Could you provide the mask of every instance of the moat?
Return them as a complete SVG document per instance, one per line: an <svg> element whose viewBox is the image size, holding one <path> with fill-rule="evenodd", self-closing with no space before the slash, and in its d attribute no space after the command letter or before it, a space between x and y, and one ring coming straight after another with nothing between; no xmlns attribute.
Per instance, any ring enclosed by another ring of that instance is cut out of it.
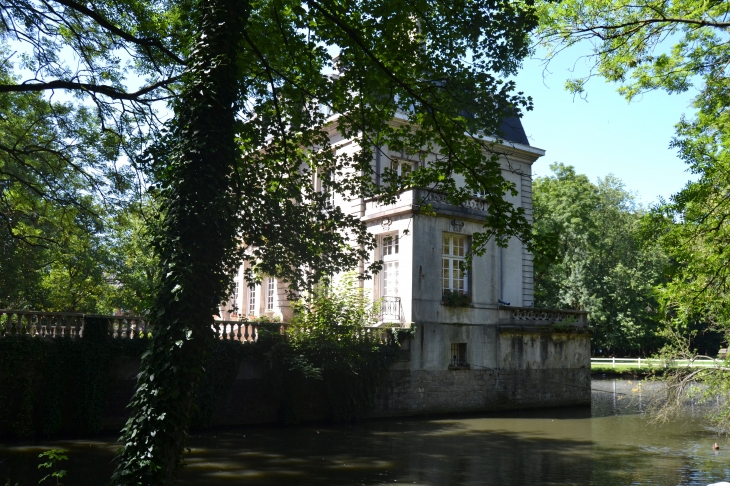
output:
<svg viewBox="0 0 730 486"><path fill-rule="evenodd" d="M310 425L298 427L248 427L192 434L186 467L180 475L180 485L386 485L409 484L434 486L511 485L699 485L730 479L730 441L718 435L701 419L707 408L687 405L680 420L661 425L647 423L646 398L632 391L637 383L623 380L594 380L592 384L592 407L506 412L463 416L380 420L351 425ZM104 485L110 476L115 446L114 437L93 440L42 440L0 444L0 484L36 485L42 476L37 469L37 454L51 448L68 448L69 461L61 465L69 472L64 485ZM718 452L711 448L715 441L721 446Z"/></svg>

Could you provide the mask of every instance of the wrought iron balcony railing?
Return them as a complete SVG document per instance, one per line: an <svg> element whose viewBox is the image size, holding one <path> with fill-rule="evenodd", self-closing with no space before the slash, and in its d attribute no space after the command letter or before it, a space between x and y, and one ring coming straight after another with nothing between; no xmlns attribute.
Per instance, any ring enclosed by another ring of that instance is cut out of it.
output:
<svg viewBox="0 0 730 486"><path fill-rule="evenodd" d="M403 323L403 319L401 301L400 297L394 296L384 296L376 300L375 304L377 311L378 322L382 324L387 323L395 323L399 324Z"/></svg>

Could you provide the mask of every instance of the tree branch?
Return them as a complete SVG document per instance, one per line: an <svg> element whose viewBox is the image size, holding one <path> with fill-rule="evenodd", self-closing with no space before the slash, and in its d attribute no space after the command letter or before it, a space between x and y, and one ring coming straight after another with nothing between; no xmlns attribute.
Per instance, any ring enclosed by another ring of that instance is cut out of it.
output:
<svg viewBox="0 0 730 486"><path fill-rule="evenodd" d="M60 80L49 81L49 82L13 84L0 84L0 93L15 92L37 92L58 89L62 89L76 91L84 91L104 95L117 100L140 101L153 101L151 100L140 100L141 97L159 88L165 87L181 79L181 76L175 76L170 78L147 86L135 92L129 93L113 87L105 85L99 85Z"/></svg>
<svg viewBox="0 0 730 486"><path fill-rule="evenodd" d="M129 33L118 27L97 12L86 6L70 0L52 0L52 1L76 11L94 20L98 25L112 33L131 43L148 48L153 47L158 49L168 57L177 63L182 65L186 65L186 61L182 59L167 48L157 39L146 37L139 38Z"/></svg>
<svg viewBox="0 0 730 486"><path fill-rule="evenodd" d="M629 27L641 27L658 23L668 23L696 25L702 27L712 27L724 29L730 28L730 22L718 22L702 20L689 19L670 17L663 17L661 18L651 18L622 23L614 25L606 24L598 25L572 30L575 33L593 33L604 39L601 34L596 33L597 30L604 30L609 31L614 30L618 30Z"/></svg>

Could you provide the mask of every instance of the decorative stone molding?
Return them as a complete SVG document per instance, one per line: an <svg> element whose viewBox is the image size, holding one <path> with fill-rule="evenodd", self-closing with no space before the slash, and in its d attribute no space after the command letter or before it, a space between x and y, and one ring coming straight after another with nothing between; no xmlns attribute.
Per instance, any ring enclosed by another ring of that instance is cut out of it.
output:
<svg viewBox="0 0 730 486"><path fill-rule="evenodd" d="M465 224L463 221L455 220L457 219L453 219L450 221L450 225L453 232L459 233L462 231Z"/></svg>
<svg viewBox="0 0 730 486"><path fill-rule="evenodd" d="M486 211L487 207L486 202L481 200L475 199L471 199L461 203L459 206L469 209L477 210L482 211ZM452 205L447 199L446 195L444 194L432 191L427 191L425 198L426 201L439 203L447 205Z"/></svg>

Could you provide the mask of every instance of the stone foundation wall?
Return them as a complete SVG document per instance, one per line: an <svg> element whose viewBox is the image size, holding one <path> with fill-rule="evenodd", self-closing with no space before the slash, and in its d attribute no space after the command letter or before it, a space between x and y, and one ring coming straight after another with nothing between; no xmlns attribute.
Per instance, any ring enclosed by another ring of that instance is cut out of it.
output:
<svg viewBox="0 0 730 486"><path fill-rule="evenodd" d="M589 345L588 336L567 336L552 334L499 333L495 326L439 326L420 327L415 337L404 342L400 357L386 375L376 397L370 417L388 417L582 405L590 403L590 362L584 349ZM296 402L282 404L266 381L261 362L249 358L241 363L234 384L221 400L213 418L213 425L225 426L325 420L330 416L322 381L306 380L296 383ZM107 390L107 401L102 414L103 429L119 431L128 417L127 404L132 396L140 363L138 358L124 357L114 362ZM450 342L468 341L470 349L470 365L465 368L449 369L449 351ZM44 401L46 384L41 380L33 383L37 400ZM62 423L58 434L78 433L71 421ZM34 407L34 421L43 423L43 402ZM59 409L61 416L73 417L79 411ZM0 436L12 435L7 427L0 426ZM484 365L489 361L502 366L498 368Z"/></svg>
<svg viewBox="0 0 730 486"><path fill-rule="evenodd" d="M547 408L590 404L590 369L559 369L545 370L523 369L519 370L454 370L430 371L391 370L385 377L372 411L369 415L373 418L507 410L522 408ZM274 423L281 420L279 405L268 393L265 384L261 379L238 379L229 395L216 414L216 425L240 425ZM297 396L306 397L293 404L290 411L302 422L327 419L327 410L321 383L313 380L304 380Z"/></svg>
<svg viewBox="0 0 730 486"><path fill-rule="evenodd" d="M394 370L390 371L379 394L372 416L377 417L447 413L473 412L522 408L557 407L590 404L590 369L570 369L463 370L424 371Z"/></svg>

